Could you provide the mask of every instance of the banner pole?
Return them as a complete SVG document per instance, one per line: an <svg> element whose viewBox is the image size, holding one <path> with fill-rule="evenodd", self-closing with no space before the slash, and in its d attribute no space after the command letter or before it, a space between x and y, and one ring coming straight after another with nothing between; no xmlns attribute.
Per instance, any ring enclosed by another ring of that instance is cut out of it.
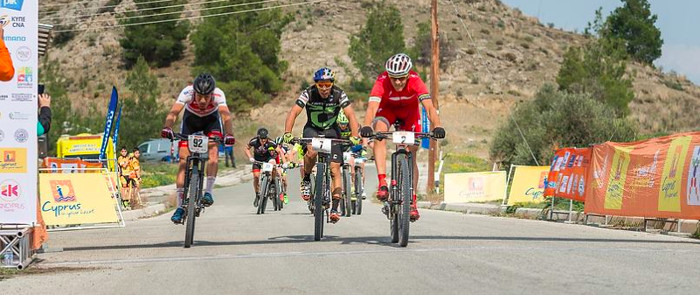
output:
<svg viewBox="0 0 700 295"><path fill-rule="evenodd" d="M554 205L555 201L555 196L552 196L551 208L550 209L549 220L553 220L554 209L555 203Z"/></svg>
<svg viewBox="0 0 700 295"><path fill-rule="evenodd" d="M568 221L570 222L572 221L573 207L573 200L571 199L570 198L569 214L569 216Z"/></svg>

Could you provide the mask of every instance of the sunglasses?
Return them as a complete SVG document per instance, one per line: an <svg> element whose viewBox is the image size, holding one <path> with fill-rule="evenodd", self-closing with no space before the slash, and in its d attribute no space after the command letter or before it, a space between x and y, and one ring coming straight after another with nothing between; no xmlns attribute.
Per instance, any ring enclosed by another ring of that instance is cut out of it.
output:
<svg viewBox="0 0 700 295"><path fill-rule="evenodd" d="M317 87L322 88L331 88L333 86L333 82L318 82L316 83Z"/></svg>
<svg viewBox="0 0 700 295"><path fill-rule="evenodd" d="M407 79L409 77L407 76L403 76L399 77L390 77L390 79L397 81L403 81Z"/></svg>

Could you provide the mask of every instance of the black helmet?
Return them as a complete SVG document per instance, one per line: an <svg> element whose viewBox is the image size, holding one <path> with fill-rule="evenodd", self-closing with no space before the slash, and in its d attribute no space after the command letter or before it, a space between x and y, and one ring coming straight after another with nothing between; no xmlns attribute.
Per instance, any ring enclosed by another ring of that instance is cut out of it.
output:
<svg viewBox="0 0 700 295"><path fill-rule="evenodd" d="M265 128L260 128L257 130L257 134L259 138L264 139L268 138L268 130Z"/></svg>
<svg viewBox="0 0 700 295"><path fill-rule="evenodd" d="M194 79L193 87L196 93L203 95L207 95L213 93L216 87L216 83L214 79L211 75L206 73L202 73Z"/></svg>

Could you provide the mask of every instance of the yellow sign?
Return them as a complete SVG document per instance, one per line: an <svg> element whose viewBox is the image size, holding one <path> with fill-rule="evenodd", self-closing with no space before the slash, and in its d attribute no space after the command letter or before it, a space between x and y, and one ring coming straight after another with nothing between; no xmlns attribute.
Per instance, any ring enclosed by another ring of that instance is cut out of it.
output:
<svg viewBox="0 0 700 295"><path fill-rule="evenodd" d="M24 148L0 148L0 173L27 173L27 150Z"/></svg>
<svg viewBox="0 0 700 295"><path fill-rule="evenodd" d="M43 173L39 175L40 195L40 210L46 225L63 225L109 223L114 223L118 222L115 204L108 187L109 183L105 175L94 173L77 173L73 174L55 173Z"/></svg>
<svg viewBox="0 0 700 295"><path fill-rule="evenodd" d="M666 159L662 176L661 189L658 198L658 211L681 212L681 192L683 173L685 171L684 166L686 161L686 157L692 138L690 135L673 139L668 149L668 153Z"/></svg>
<svg viewBox="0 0 700 295"><path fill-rule="evenodd" d="M604 207L606 209L613 209L620 210L622 207L622 200L627 176L627 172L630 161L630 153L633 148L615 147L615 153L613 157L611 169L609 174L610 178L606 192Z"/></svg>
<svg viewBox="0 0 700 295"><path fill-rule="evenodd" d="M526 202L539 203L543 201L544 199L543 195L545 186L544 182L550 170L550 166L514 166L515 171L510 191L508 198L507 205L513 205L516 203L522 203Z"/></svg>
<svg viewBox="0 0 700 295"><path fill-rule="evenodd" d="M479 202L501 200L505 197L506 171L499 171L497 172L454 173L444 175L445 180L444 203Z"/></svg>

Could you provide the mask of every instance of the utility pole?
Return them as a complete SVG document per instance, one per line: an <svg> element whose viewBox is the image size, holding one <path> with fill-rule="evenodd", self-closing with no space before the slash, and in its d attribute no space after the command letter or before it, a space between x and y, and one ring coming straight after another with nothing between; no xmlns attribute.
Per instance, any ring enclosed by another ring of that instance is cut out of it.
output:
<svg viewBox="0 0 700 295"><path fill-rule="evenodd" d="M430 89L432 102L435 108L439 110L438 98L439 94L439 49L438 26L438 20L437 16L438 12L438 4L437 0L431 0L431 43L432 53L431 62ZM428 174L427 194L435 192L435 165L438 146L436 140L430 140Z"/></svg>

